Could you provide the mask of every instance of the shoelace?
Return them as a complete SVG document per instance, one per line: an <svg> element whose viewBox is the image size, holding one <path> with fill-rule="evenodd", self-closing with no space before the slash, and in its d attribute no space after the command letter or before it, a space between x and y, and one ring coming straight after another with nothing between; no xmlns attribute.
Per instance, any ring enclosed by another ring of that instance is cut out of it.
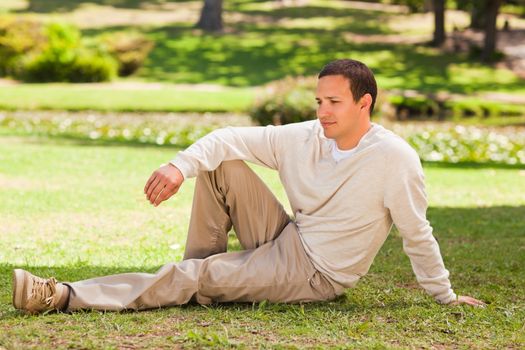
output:
<svg viewBox="0 0 525 350"><path fill-rule="evenodd" d="M57 280L54 278L45 279L37 277L33 277L33 282L31 296L38 300L42 303L50 307L52 306L55 297Z"/></svg>

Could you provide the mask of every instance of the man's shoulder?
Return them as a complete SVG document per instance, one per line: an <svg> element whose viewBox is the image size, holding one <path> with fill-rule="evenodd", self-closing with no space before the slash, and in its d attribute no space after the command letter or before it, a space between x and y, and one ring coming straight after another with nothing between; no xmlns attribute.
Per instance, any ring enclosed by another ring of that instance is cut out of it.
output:
<svg viewBox="0 0 525 350"><path fill-rule="evenodd" d="M307 139L315 135L319 135L319 126L317 120L311 120L307 121L287 124L275 127L279 134L287 139Z"/></svg>
<svg viewBox="0 0 525 350"><path fill-rule="evenodd" d="M378 126L378 130L374 136L382 152L386 158L390 161L399 161L404 162L417 160L419 163L419 157L416 152L408 142L398 135L391 131L381 126Z"/></svg>
<svg viewBox="0 0 525 350"><path fill-rule="evenodd" d="M279 127L288 130L297 130L297 131L301 130L310 131L316 128L318 122L317 118L313 120L308 120L306 121L287 124L281 126Z"/></svg>

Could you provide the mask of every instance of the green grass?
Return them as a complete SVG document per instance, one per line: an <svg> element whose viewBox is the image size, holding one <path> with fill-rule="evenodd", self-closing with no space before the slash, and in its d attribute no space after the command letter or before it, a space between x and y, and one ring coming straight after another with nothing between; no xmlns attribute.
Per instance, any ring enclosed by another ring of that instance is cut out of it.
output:
<svg viewBox="0 0 525 350"><path fill-rule="evenodd" d="M463 94L478 93L489 91L524 92L523 81L509 71L486 67L459 54L444 54L433 48L415 45L372 43L359 43L344 38L343 33L348 28L339 28L335 30L288 28L271 25L251 24L239 29L239 33L219 36L210 34L196 35L190 26L173 26L151 30L149 34L157 43L140 75L147 80L160 80L169 79L175 82L196 83L204 81L227 85L240 86L260 85L290 75L315 75L327 63L337 58L351 57L365 62L375 73L379 86L384 89L410 89L426 92L446 91Z"/></svg>
<svg viewBox="0 0 525 350"><path fill-rule="evenodd" d="M314 75L328 62L337 58L349 57L362 60L372 68L382 89L415 90L426 93L445 91L468 96L490 92L525 94L523 80L510 71L483 65L464 54L446 53L427 46L422 42L415 44L381 42L378 37L393 35L408 39L413 36L412 29L399 29L392 23L403 21L410 22L415 16L379 10L352 8L339 1L312 0L305 6L278 8L269 7L274 1L237 0L225 2L225 11L233 17L243 15L243 20L227 20L224 34L206 34L194 29L190 21L157 25L154 20L141 26L108 26L90 29L89 23L83 23L85 36L95 36L117 30L135 29L144 33L156 43L144 66L133 79L180 84L211 83L225 86L246 87L258 86L289 75ZM140 110L199 111L206 110L237 111L248 105L255 94L243 89L232 91L192 95L188 92L182 93L180 99L169 89L163 92L107 90L50 86L42 85L0 88L0 108L13 109L19 108ZM146 11L145 5L159 9L163 1L109 0L84 1L48 0L32 0L16 4L26 3L26 8L16 11L17 16L37 15L47 19L68 20L69 13L90 6L111 6L117 9L129 9L135 11ZM431 33L431 23L419 23L418 32ZM15 1L11 0L5 7L15 8Z"/></svg>
<svg viewBox="0 0 525 350"><path fill-rule="evenodd" d="M252 103L255 93L255 89L249 88L223 88L218 91L213 89L182 87L166 84L159 84L150 89L146 86L139 86L131 89L123 87L98 87L86 85L50 84L23 84L7 87L0 87L0 109L11 110L21 109L26 110L37 110L55 109L75 111L88 110L113 111L194 112L236 112L243 111Z"/></svg>
<svg viewBox="0 0 525 350"><path fill-rule="evenodd" d="M176 197L155 209L147 203L142 192L144 182L158 165L172 158L177 150L173 148L116 145L107 147L84 142L60 141L41 138L1 136L0 143L0 346L8 349L31 348L203 348L298 348L309 347L362 348L449 348L492 349L524 347L525 283L523 276L525 240L525 172L521 169L429 165L425 167L430 204L429 215L455 290L481 298L489 303L486 309L440 306L417 287L408 259L403 253L400 237L394 232L381 250L369 273L358 286L332 302L297 305L267 304L230 304L205 307L194 305L135 313L80 312L69 315L24 316L11 307L11 269L21 266L44 276L55 275L61 280L75 280L124 271L154 271L164 263L181 259L191 205L193 181L189 179ZM275 172L260 168L255 169L280 199L287 202ZM230 247L239 248L233 239Z"/></svg>

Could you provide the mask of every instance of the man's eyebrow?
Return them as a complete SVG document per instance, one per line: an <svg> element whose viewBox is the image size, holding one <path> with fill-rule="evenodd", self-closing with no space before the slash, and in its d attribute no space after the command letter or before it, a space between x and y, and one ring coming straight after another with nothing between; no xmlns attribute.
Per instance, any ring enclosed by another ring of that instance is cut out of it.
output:
<svg viewBox="0 0 525 350"><path fill-rule="evenodd" d="M322 98L330 99L340 99L340 97L338 96L327 96ZM320 100L321 98L322 97L315 97L316 100Z"/></svg>

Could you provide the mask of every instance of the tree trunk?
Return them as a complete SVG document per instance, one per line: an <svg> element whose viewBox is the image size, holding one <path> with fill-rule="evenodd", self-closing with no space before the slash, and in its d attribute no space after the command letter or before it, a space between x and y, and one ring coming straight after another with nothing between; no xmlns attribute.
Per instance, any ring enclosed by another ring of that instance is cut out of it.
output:
<svg viewBox="0 0 525 350"><path fill-rule="evenodd" d="M432 44L435 46L440 46L444 43L446 38L445 27L445 0L433 0L434 22L435 26L434 31Z"/></svg>
<svg viewBox="0 0 525 350"><path fill-rule="evenodd" d="M202 8L200 18L195 26L209 32L213 32L222 31L223 27L222 16L222 0L204 0L204 4Z"/></svg>
<svg viewBox="0 0 525 350"><path fill-rule="evenodd" d="M486 15L484 45L482 55L482 61L488 62L492 60L496 49L497 37L497 29L496 20L502 0L488 0L486 8Z"/></svg>
<svg viewBox="0 0 525 350"><path fill-rule="evenodd" d="M473 0L472 3L470 28L477 30L484 30L487 18L486 8L487 9L489 0Z"/></svg>

